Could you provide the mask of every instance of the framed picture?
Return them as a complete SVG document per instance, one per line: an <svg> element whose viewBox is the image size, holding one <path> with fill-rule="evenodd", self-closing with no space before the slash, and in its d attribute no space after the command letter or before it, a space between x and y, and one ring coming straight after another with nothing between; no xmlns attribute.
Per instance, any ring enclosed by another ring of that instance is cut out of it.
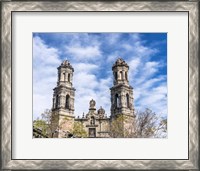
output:
<svg viewBox="0 0 200 171"><path fill-rule="evenodd" d="M199 169L199 125L198 120L199 102L199 32L198 28L199 18L199 1L167 1L163 2L143 1L108 2L102 1L92 2L80 1L2 1L1 6L1 39L1 71L2 75L1 84L2 105L1 114L1 154L2 169L39 169L134 169Z"/></svg>

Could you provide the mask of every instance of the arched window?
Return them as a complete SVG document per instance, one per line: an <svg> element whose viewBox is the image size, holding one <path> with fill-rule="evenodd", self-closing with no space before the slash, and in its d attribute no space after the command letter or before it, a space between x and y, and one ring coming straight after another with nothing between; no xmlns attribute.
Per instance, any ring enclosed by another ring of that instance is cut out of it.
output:
<svg viewBox="0 0 200 171"><path fill-rule="evenodd" d="M70 99L69 95L66 95L65 108L68 109L69 109L69 103Z"/></svg>
<svg viewBox="0 0 200 171"><path fill-rule="evenodd" d="M126 94L126 100L127 108L129 108L129 94Z"/></svg>
<svg viewBox="0 0 200 171"><path fill-rule="evenodd" d="M92 125L95 125L95 119L93 115L91 118L90 124Z"/></svg>
<svg viewBox="0 0 200 171"><path fill-rule="evenodd" d="M128 80L127 72L125 72L125 79Z"/></svg>
<svg viewBox="0 0 200 171"><path fill-rule="evenodd" d="M117 80L118 74L117 76L117 72L115 72L115 80Z"/></svg>
<svg viewBox="0 0 200 171"><path fill-rule="evenodd" d="M64 72L63 75L63 80L66 81L66 77Z"/></svg>
<svg viewBox="0 0 200 171"><path fill-rule="evenodd" d="M68 74L68 82L70 82L70 74Z"/></svg>
<svg viewBox="0 0 200 171"><path fill-rule="evenodd" d="M56 108L58 108L59 104L59 96L57 94L56 99Z"/></svg>
<svg viewBox="0 0 200 171"><path fill-rule="evenodd" d="M120 73L121 81L123 78L123 74L121 70Z"/></svg>
<svg viewBox="0 0 200 171"><path fill-rule="evenodd" d="M119 107L119 103L120 103L118 94L116 94L115 97L115 105L118 109Z"/></svg>

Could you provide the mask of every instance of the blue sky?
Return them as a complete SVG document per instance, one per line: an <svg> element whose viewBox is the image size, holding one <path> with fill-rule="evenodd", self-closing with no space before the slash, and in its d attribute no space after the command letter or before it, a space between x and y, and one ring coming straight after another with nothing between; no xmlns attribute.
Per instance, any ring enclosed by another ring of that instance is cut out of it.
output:
<svg viewBox="0 0 200 171"><path fill-rule="evenodd" d="M75 116L82 116L83 112L87 114L89 106L89 101L93 98L96 102L97 110L101 105L105 110L108 116L110 116L110 88L113 84L112 65L119 57L123 58L129 65L129 82L134 89L134 103L135 109L140 111L149 108L158 114L167 117L167 33L84 33L34 33L33 36L33 115L35 120L46 109L51 109L52 105L53 89L56 85L57 79L57 68L63 60L69 60L74 68L73 86L76 88L75 97Z"/></svg>

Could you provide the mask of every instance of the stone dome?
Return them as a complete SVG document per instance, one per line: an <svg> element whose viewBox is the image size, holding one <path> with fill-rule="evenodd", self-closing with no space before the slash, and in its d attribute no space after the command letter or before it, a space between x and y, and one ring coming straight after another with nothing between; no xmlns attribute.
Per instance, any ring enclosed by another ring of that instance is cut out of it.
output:
<svg viewBox="0 0 200 171"><path fill-rule="evenodd" d="M99 108L97 112L99 113L97 114L105 114L105 111L102 107L101 105L100 110Z"/></svg>

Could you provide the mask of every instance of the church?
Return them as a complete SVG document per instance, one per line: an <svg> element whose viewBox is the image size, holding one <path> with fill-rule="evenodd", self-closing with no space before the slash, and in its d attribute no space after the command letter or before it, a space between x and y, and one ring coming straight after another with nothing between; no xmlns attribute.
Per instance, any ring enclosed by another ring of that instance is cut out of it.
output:
<svg viewBox="0 0 200 171"><path fill-rule="evenodd" d="M53 122L57 131L54 135L55 138L66 138L69 134L73 135L73 129L75 124L77 123L81 125L87 134L87 138L111 138L116 137L112 133L112 126L116 121L119 115L120 116L126 117L126 121L121 121L120 126L124 134L121 134L119 138L123 138L125 133L125 131L129 133L134 131L134 122L135 114L134 116L133 93L133 88L129 83L128 76L129 66L122 58L118 58L112 67L113 75L113 85L110 89L111 108L111 112L110 117L107 117L103 108L96 109L96 103L94 99L91 99L88 106L89 110L87 114L86 114L81 117L75 117L75 111L74 107L75 97L75 92L76 90L73 86L73 77L74 69L70 62L66 60L62 62L58 68L58 75L57 86L53 90L53 97L52 114Z"/></svg>

